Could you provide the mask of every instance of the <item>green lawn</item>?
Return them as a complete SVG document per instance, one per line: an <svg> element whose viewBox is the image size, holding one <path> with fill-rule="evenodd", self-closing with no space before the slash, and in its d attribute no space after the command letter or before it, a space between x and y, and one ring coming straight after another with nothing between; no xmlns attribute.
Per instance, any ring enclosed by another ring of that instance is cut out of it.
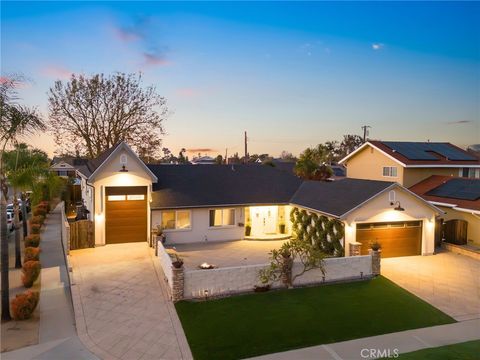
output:
<svg viewBox="0 0 480 360"><path fill-rule="evenodd" d="M329 285L291 290L285 290L239 296L209 301L194 302L182 301L175 305L195 359L235 359L358 338L411 329L456 322L452 318L383 277L367 281Z"/></svg>
<svg viewBox="0 0 480 360"><path fill-rule="evenodd" d="M462 343L445 346L434 348L430 348L408 353L402 354L397 358L401 360L449 360L478 360L480 352L480 340L471 341Z"/></svg>

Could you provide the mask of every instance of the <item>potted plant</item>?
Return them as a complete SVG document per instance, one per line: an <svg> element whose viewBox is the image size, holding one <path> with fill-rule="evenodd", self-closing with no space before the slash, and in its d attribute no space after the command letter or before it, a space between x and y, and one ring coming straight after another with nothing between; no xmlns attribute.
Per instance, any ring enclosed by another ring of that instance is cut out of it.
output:
<svg viewBox="0 0 480 360"><path fill-rule="evenodd" d="M177 269L178 269L182 268L183 264L184 264L183 259L176 254L174 254L175 258L175 261L172 262L172 266Z"/></svg>
<svg viewBox="0 0 480 360"><path fill-rule="evenodd" d="M279 226L279 230L280 234L285 234L285 230L286 226L285 223L280 223Z"/></svg>
<svg viewBox="0 0 480 360"><path fill-rule="evenodd" d="M374 251L379 251L381 249L381 245L377 240L371 243L370 244L370 248Z"/></svg>
<svg viewBox="0 0 480 360"><path fill-rule="evenodd" d="M247 224L245 227L245 236L250 236L251 232L251 226Z"/></svg>

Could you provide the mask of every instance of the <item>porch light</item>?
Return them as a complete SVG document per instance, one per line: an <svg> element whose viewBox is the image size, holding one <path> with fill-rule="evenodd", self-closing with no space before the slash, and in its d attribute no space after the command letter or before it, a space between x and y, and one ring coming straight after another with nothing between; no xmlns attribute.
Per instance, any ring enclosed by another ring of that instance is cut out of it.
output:
<svg viewBox="0 0 480 360"><path fill-rule="evenodd" d="M402 207L401 206L400 201L396 201L395 203L391 203L391 205L397 204L397 205L394 209L394 210L399 211L404 211L406 210Z"/></svg>
<svg viewBox="0 0 480 360"><path fill-rule="evenodd" d="M122 165L122 168L118 171L121 172L128 172L128 171L125 166L126 165Z"/></svg>

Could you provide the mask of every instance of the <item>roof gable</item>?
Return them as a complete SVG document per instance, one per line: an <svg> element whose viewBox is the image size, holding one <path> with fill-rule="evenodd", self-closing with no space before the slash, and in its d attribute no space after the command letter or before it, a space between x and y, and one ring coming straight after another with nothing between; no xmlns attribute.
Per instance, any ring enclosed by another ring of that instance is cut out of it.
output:
<svg viewBox="0 0 480 360"><path fill-rule="evenodd" d="M450 143L428 142L404 142L370 140L341 160L340 163L344 163L353 157L365 148L369 146L379 151L384 155L395 161L404 167L474 167L480 167L480 160L466 151Z"/></svg>
<svg viewBox="0 0 480 360"><path fill-rule="evenodd" d="M87 164L87 169L92 172L89 176L89 182L91 182L100 174L102 170L110 161L115 155L120 153L121 151L125 151L133 160L139 164L139 165L152 180L152 182L157 182L157 177L152 172L145 164L130 147L123 141L118 143L111 148L107 150L101 154L95 159L90 160Z"/></svg>
<svg viewBox="0 0 480 360"><path fill-rule="evenodd" d="M396 184L392 182L347 178L345 179L331 182L309 181L305 181L291 199L291 203L295 205L321 212L327 215L339 218Z"/></svg>

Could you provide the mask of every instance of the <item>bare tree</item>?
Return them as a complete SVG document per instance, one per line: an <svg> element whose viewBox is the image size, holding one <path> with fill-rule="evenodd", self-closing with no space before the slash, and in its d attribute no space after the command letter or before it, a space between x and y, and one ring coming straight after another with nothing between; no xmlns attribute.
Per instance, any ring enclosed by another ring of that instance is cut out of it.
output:
<svg viewBox="0 0 480 360"><path fill-rule="evenodd" d="M117 73L109 76L98 74L88 77L81 75L73 75L67 82L57 81L49 92L49 127L54 136L56 144L63 149L74 149L82 155L93 158L120 141L125 141L135 149L140 151L145 158L152 158L161 153L161 137L164 133L162 123L167 115L166 99L157 94L155 86L142 87L142 75Z"/></svg>

